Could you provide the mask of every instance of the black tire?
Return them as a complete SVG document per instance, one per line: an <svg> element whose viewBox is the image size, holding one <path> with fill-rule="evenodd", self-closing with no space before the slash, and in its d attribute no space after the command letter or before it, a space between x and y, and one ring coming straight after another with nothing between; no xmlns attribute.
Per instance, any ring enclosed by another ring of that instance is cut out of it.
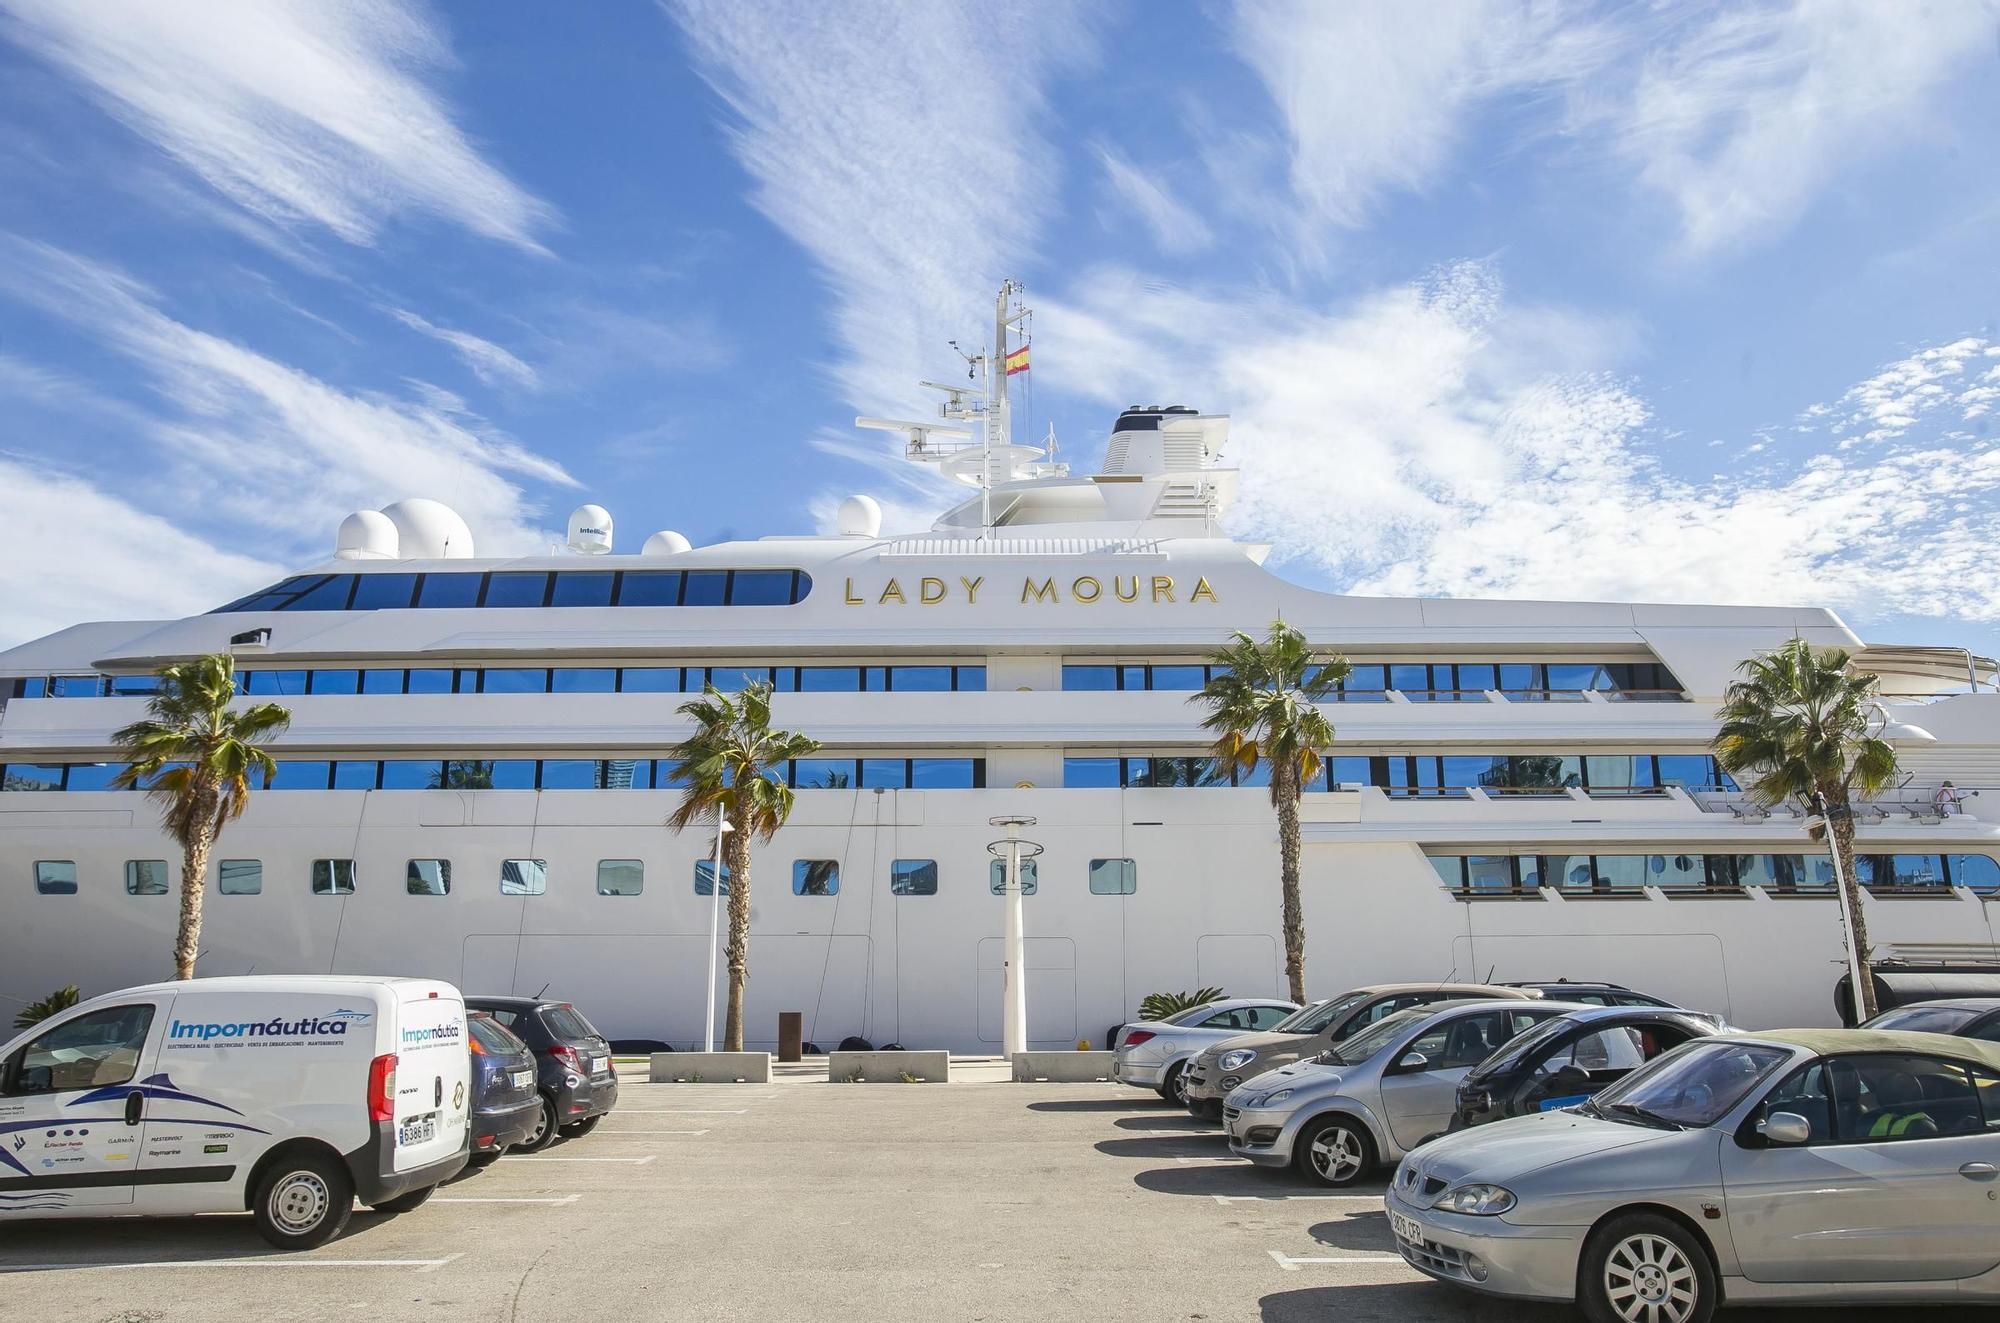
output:
<svg viewBox="0 0 2000 1323"><path fill-rule="evenodd" d="M554 1099L544 1094L540 1100L540 1108L536 1128L517 1147L521 1152L536 1153L546 1149L556 1142L562 1133Z"/></svg>
<svg viewBox="0 0 2000 1323"><path fill-rule="evenodd" d="M602 1113L562 1127L562 1133L565 1138L579 1138L592 1132L598 1125L602 1118Z"/></svg>
<svg viewBox="0 0 2000 1323"><path fill-rule="evenodd" d="M1366 1127L1344 1114L1313 1119L1300 1131L1293 1145L1293 1162L1299 1172L1317 1184L1335 1188L1351 1186L1368 1175L1376 1161L1372 1140Z"/></svg>
<svg viewBox="0 0 2000 1323"><path fill-rule="evenodd" d="M251 1209L259 1233L272 1245L284 1251L312 1250L339 1237L352 1215L354 1192L351 1176L338 1158L324 1153L305 1151L272 1162L259 1177Z"/></svg>
<svg viewBox="0 0 2000 1323"><path fill-rule="evenodd" d="M1701 1241L1675 1220L1655 1214L1635 1213L1619 1217L1602 1226L1587 1243L1578 1272L1577 1300L1586 1318L1593 1323L1708 1323L1720 1302L1721 1293L1715 1270Z"/></svg>
<svg viewBox="0 0 2000 1323"><path fill-rule="evenodd" d="M1178 1062L1170 1066L1166 1075L1157 1090L1162 1099L1171 1104L1184 1106L1186 1101L1185 1092L1186 1062Z"/></svg>
<svg viewBox="0 0 2000 1323"><path fill-rule="evenodd" d="M371 1206L374 1211L393 1215L409 1212L422 1205L432 1196L437 1187L432 1184Z"/></svg>

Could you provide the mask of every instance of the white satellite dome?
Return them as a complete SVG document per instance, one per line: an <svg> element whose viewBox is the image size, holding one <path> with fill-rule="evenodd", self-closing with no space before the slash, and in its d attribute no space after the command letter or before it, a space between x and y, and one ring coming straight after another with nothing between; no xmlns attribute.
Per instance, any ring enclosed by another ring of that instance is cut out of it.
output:
<svg viewBox="0 0 2000 1323"><path fill-rule="evenodd" d="M335 557L341 559L396 559L399 554L399 535L397 526L387 515L375 510L362 510L349 515L340 524L337 535Z"/></svg>
<svg viewBox="0 0 2000 1323"><path fill-rule="evenodd" d="M568 518L567 543L570 550L579 554L594 555L608 554L612 550L613 522L610 512L600 505L586 503L574 510Z"/></svg>
<svg viewBox="0 0 2000 1323"><path fill-rule="evenodd" d="M391 503L380 512L393 522L399 535L399 556L406 559L470 558L474 556L473 537L465 521L450 507L431 499L413 498Z"/></svg>
<svg viewBox="0 0 2000 1323"><path fill-rule="evenodd" d="M641 555L646 556L666 556L679 554L690 550L691 544L687 538L678 532L670 530L661 530L649 536L643 545Z"/></svg>
<svg viewBox="0 0 2000 1323"><path fill-rule="evenodd" d="M843 536L873 538L879 536L882 522L882 512L878 502L864 493L847 497L839 506L836 517L837 532Z"/></svg>

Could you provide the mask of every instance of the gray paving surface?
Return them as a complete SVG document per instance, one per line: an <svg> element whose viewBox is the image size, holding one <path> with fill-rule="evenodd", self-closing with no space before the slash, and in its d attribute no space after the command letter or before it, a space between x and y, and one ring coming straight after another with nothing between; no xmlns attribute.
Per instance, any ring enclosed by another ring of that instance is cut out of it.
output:
<svg viewBox="0 0 2000 1323"><path fill-rule="evenodd" d="M1132 1090L1109 1085L885 1085L659 1086L631 1083L618 1113L589 1138L557 1145L542 1159L512 1157L456 1183L423 1208L396 1219L360 1211L343 1239L303 1257L269 1253L244 1218L14 1225L0 1232L0 1322L160 1323L183 1320L709 1320L1396 1320L1400 1323L1570 1323L1570 1310L1502 1305L1423 1281L1394 1260L1377 1192L1334 1198L1230 1160L1214 1132ZM1812 1311L1822 1323L1895 1323L1911 1311ZM1748 1310L1724 1315L1735 1323L1791 1323L1807 1314ZM1923 1311L1923 1323L1971 1323L1989 1311Z"/></svg>

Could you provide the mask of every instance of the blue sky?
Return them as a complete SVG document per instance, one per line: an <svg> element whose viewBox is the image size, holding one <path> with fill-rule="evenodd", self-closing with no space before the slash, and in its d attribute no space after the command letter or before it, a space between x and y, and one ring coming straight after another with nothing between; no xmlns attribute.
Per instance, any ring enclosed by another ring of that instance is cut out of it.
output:
<svg viewBox="0 0 2000 1323"><path fill-rule="evenodd" d="M2000 286L1991 237L2000 216L2000 8L1989 2L1680 6L1525 4L758 4L729 0L568 7L228 4L181 6L0 0L0 642L94 618L185 614L325 556L343 514L419 494L459 507L486 554L544 550L576 503L610 506L625 550L661 527L704 541L824 527L842 495L873 492L897 526L922 527L950 500L851 418L927 407L912 382L950 369L949 337L976 342L1001 278L1022 278L1037 315L1025 433L1055 426L1073 465L1093 465L1119 404L1182 402L1231 413L1244 493L1229 522L1293 578L1353 592L1830 604L1873 639L2000 647Z"/></svg>

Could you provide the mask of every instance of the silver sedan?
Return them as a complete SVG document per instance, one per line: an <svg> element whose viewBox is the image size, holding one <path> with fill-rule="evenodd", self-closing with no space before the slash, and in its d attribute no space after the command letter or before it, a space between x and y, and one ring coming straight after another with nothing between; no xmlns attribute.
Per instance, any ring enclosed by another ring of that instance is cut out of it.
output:
<svg viewBox="0 0 2000 1323"><path fill-rule="evenodd" d="M1155 1090L1170 1103L1184 1104L1183 1087L1188 1062L1202 1049L1222 1039L1269 1028L1290 1017L1298 1008L1295 1003L1272 998L1237 998L1212 1001L1158 1021L1138 1021L1121 1026L1115 1036L1112 1078L1123 1084Z"/></svg>
<svg viewBox="0 0 2000 1323"><path fill-rule="evenodd" d="M1363 1178L1375 1164L1393 1162L1425 1140L1445 1131L1455 1110L1457 1089L1467 1073L1515 1036L1552 1017L1585 1008L1578 1004L1533 1000L1480 1000L1436 1003L1396 1012L1321 1055L1248 1080L1225 1098L1223 1118L1232 1152L1256 1164L1275 1167L1294 1165L1306 1176L1328 1186L1347 1186Z"/></svg>
<svg viewBox="0 0 2000 1323"><path fill-rule="evenodd" d="M1971 1302L2000 1300L2000 1045L1936 1034L1845 1030L1804 1030L1720 1036L1693 1041L1635 1071L1574 1110L1511 1119L1445 1136L1406 1158L1393 1178L1385 1206L1398 1249L1409 1264L1441 1281L1498 1295L1578 1303L1595 1323L1704 1323L1718 1304Z"/></svg>

